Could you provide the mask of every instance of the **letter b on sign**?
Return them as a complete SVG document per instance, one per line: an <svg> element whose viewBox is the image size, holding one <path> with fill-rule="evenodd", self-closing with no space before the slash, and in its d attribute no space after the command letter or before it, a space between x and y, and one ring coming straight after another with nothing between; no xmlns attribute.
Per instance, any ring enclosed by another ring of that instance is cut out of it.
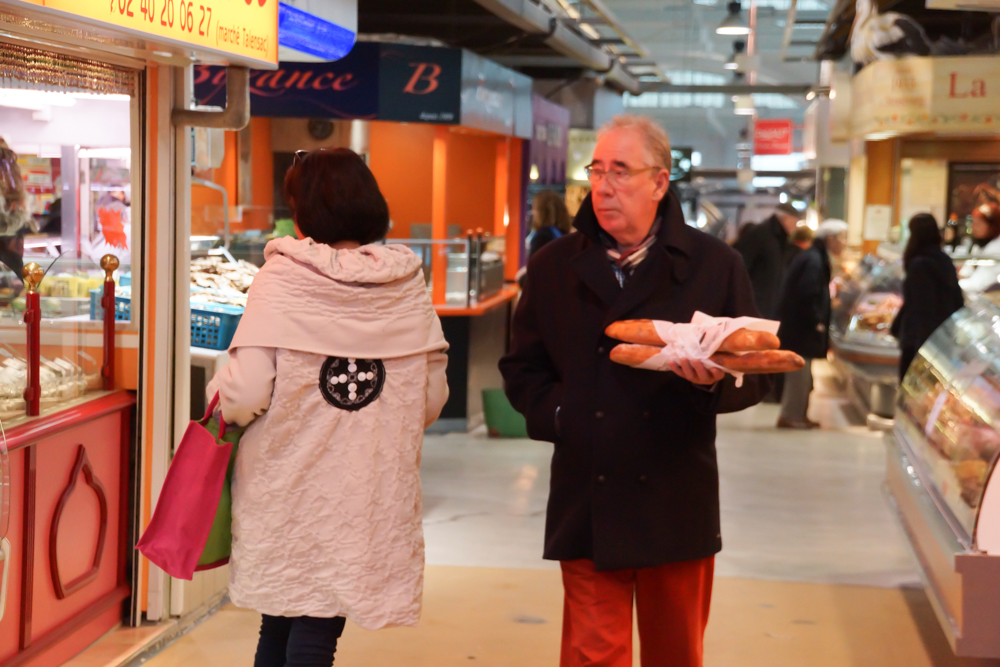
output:
<svg viewBox="0 0 1000 667"><path fill-rule="evenodd" d="M419 95L426 95L436 90L440 84L439 77L442 72L441 66L430 63L411 63L411 67L414 67L414 72L404 89L404 93Z"/></svg>

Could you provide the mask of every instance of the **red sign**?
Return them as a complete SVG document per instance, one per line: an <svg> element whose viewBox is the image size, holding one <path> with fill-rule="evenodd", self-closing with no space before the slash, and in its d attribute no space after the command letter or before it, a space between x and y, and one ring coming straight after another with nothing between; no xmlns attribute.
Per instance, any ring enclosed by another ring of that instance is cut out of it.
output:
<svg viewBox="0 0 1000 667"><path fill-rule="evenodd" d="M754 155L787 155L793 153L793 133L794 125L791 119L762 119L756 121L754 129Z"/></svg>

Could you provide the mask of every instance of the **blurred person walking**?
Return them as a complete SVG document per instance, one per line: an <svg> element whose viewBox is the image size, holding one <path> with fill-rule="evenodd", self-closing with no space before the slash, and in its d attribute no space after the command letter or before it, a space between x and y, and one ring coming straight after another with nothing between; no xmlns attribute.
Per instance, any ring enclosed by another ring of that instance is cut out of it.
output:
<svg viewBox="0 0 1000 667"><path fill-rule="evenodd" d="M789 266L778 307L778 317L781 323L778 335L784 348L795 352L807 360L802 370L786 374L780 414L776 424L778 428L797 429L819 428L819 424L807 418L810 394L813 388L811 360L826 357L828 349L828 330L831 314L831 256L839 256L846 247L847 223L840 220L827 220L818 227L811 248L800 254Z"/></svg>
<svg viewBox="0 0 1000 667"><path fill-rule="evenodd" d="M532 260L524 292L514 317L512 351L499 362L511 404L525 416L530 437L554 443L543 557L560 561L565 593L560 667L632 667L633 608L637 619L642 664L646 667L700 667L711 598L715 555L721 548L718 470L715 445L717 414L743 409L757 403L769 384L762 376L747 376L739 389L734 380L696 360L682 360L669 374L630 368L612 362L608 356L615 343L604 334L606 326L617 319L649 318L688 323L697 310L713 316L756 316L750 284L739 254L718 239L685 224L679 198L670 188L671 153L666 132L647 117L618 116L602 129L587 173L593 187L575 219L576 233L556 239Z"/></svg>
<svg viewBox="0 0 1000 667"><path fill-rule="evenodd" d="M931 214L916 214L908 223L909 237L903 256L905 275L903 286L903 305L892 324L891 332L899 341L901 351L899 365L900 383L921 346L942 323L964 304L964 298L952 260L942 249L943 238L936 220Z"/></svg>
<svg viewBox="0 0 1000 667"><path fill-rule="evenodd" d="M297 236L272 240L265 249L266 262L251 287L247 306L230 348L231 360L210 383L209 395L219 392L223 417L227 423L249 425L240 442L234 472L229 596L235 605L256 610L263 615L254 667L330 667L347 618L366 629L416 625L420 614L424 561L419 467L424 429L436 419L447 399L445 340L425 285L419 257L404 245L378 245L389 229L388 207L371 172L359 156L343 148L299 153L285 180L286 198L292 210Z"/></svg>
<svg viewBox="0 0 1000 667"><path fill-rule="evenodd" d="M762 222L749 228L742 235L734 247L742 256L750 279L757 308L764 317L776 319L779 298L786 269L794 251L790 239L802 218L802 214L790 204L781 204L775 208L773 214Z"/></svg>
<svg viewBox="0 0 1000 667"><path fill-rule="evenodd" d="M566 206L564 197L551 190L544 190L536 194L532 200L532 211L530 219L531 231L526 238L525 243L526 256L525 265L517 274L517 281L523 290L525 282L528 261L543 247L550 242L572 231L572 220Z"/></svg>
<svg viewBox="0 0 1000 667"><path fill-rule="evenodd" d="M971 253L973 257L983 257L1000 258L1000 207L992 203L985 203L972 211L972 242ZM959 274L961 287L964 291L982 292L998 281L1000 274L1000 261L977 266L965 265Z"/></svg>

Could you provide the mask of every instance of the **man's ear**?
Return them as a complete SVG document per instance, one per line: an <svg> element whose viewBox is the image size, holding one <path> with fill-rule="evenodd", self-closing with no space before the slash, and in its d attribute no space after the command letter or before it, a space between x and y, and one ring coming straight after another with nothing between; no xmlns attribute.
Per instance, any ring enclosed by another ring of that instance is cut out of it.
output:
<svg viewBox="0 0 1000 667"><path fill-rule="evenodd" d="M665 196L669 189L670 181L670 172L662 168L655 177L655 188L653 192L653 197L654 201L660 202Z"/></svg>

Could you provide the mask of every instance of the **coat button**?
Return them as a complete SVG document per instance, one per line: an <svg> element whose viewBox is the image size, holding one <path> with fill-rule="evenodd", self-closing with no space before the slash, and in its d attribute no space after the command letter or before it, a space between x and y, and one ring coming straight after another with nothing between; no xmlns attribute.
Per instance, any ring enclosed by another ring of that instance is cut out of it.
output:
<svg viewBox="0 0 1000 667"><path fill-rule="evenodd" d="M605 415L603 411L599 410L595 412L595 418L601 420L599 419L603 419Z"/></svg>
<svg viewBox="0 0 1000 667"><path fill-rule="evenodd" d="M606 477L603 475L598 475L596 479L599 484L604 484L606 481Z"/></svg>
<svg viewBox="0 0 1000 667"><path fill-rule="evenodd" d="M639 482L644 484L645 483L646 483L648 478L647 477L646 475L641 475L638 479Z"/></svg>

